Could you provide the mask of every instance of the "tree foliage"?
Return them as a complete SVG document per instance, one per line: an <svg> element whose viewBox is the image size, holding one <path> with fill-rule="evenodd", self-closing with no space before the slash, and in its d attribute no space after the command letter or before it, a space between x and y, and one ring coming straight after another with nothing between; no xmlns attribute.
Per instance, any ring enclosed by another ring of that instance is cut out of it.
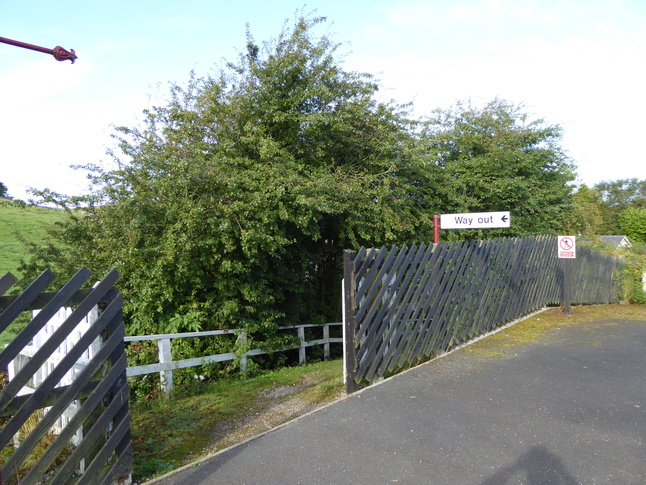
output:
<svg viewBox="0 0 646 485"><path fill-rule="evenodd" d="M498 232L503 235L520 235L553 233L561 228L572 211L571 198L573 188L569 184L574 178L574 168L569 158L560 145L562 132L559 126L546 124L542 119L531 120L524 108L496 98L480 109L469 102L459 102L449 110L437 110L426 124L424 135L429 144L433 162L441 169L441 185L443 210L451 213L510 210L512 215L512 228Z"/></svg>
<svg viewBox="0 0 646 485"><path fill-rule="evenodd" d="M633 241L636 242L646 243L646 207L637 208L635 207L630 207L621 213L619 220L619 226L624 235Z"/></svg>
<svg viewBox="0 0 646 485"><path fill-rule="evenodd" d="M422 238L429 216L403 195L416 191L409 178L419 179L410 161L415 151L412 127L403 107L375 102L374 95L378 88L369 75L343 71L334 55L338 47L325 37L316 38L311 30L324 19L299 19L277 38L259 47L249 33L246 51L211 78L191 79L187 87L173 86L169 103L146 111L145 127L118 129L121 153L117 158L118 169L104 171L94 166L95 195L78 201L89 205L58 233L68 241L62 254L52 245L48 255L65 262L82 262L103 271L113 264L123 273L121 285L127 296L131 332L196 330L216 327L243 328L269 333L278 324L339 318L339 257L343 248L392 243Z"/></svg>
<svg viewBox="0 0 646 485"><path fill-rule="evenodd" d="M539 120L530 122L521 108L496 99L480 110L466 103L436 114L424 124L409 118L408 106L375 101L379 86L369 74L344 71L338 52L339 46L314 31L325 19L299 17L276 38L259 45L248 31L246 49L210 77L191 77L186 86L172 85L168 103L146 110L143 126L118 128L116 135L119 147L111 169L90 166L95 189L87 197L67 198L45 191L40 195L67 208L71 216L56 227L48 244L32 248L33 256L23 270L27 274L52 265L60 274L70 274L82 264L101 274L113 266L120 270L130 333L151 333L243 327L260 339L271 338L278 325L339 319L342 249L431 241L433 213L512 210L513 227L499 234L518 235L555 231L569 209L571 164L559 146L560 130Z"/></svg>
<svg viewBox="0 0 646 485"><path fill-rule="evenodd" d="M571 214L564 227L564 231L569 234L574 234L586 236L588 238L604 234L603 230L604 226L603 211L604 209L600 194L596 189L591 189L584 184L578 187L572 198L573 208Z"/></svg>
<svg viewBox="0 0 646 485"><path fill-rule="evenodd" d="M8 198L8 190L6 186L6 185L1 182L0 183L0 197Z"/></svg>
<svg viewBox="0 0 646 485"><path fill-rule="evenodd" d="M600 194L603 201L602 211L603 221L603 234L619 234L621 230L619 219L622 212L630 208L646 208L646 180L640 180L636 178L631 179L623 179L612 181L604 181L597 184L594 187Z"/></svg>

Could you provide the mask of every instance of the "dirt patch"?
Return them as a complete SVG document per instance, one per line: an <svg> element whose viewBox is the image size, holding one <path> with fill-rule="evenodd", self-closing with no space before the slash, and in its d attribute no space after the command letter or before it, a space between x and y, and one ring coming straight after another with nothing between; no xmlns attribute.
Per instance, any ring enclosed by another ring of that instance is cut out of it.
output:
<svg viewBox="0 0 646 485"><path fill-rule="evenodd" d="M266 392L261 395L262 397L275 398L284 396L292 394L296 392L300 389L302 389L302 386L283 386Z"/></svg>
<svg viewBox="0 0 646 485"><path fill-rule="evenodd" d="M244 416L220 421L211 429L211 442L204 452L206 454L211 454L244 441L310 412L327 404L336 401L345 395L345 389L340 387L334 392L325 391L320 398L316 393L316 387L325 379L318 379L314 376L307 376L300 385L278 387L267 391L259 395L249 411Z"/></svg>

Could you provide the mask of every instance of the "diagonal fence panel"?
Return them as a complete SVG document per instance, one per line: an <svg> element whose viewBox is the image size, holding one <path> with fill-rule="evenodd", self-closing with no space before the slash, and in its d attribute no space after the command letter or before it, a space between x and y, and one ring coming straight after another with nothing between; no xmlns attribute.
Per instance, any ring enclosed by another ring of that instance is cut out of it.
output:
<svg viewBox="0 0 646 485"><path fill-rule="evenodd" d="M19 296L0 296L0 330L4 331L24 311L41 309L0 354L0 370L12 369L12 377L0 390L0 447L4 450L0 471L0 483L37 484L47 475L51 484L76 483L115 483L132 472L132 445L130 441L130 416L128 408L128 388L126 378L126 359L123 341L125 333L122 315L123 297L113 288L119 274L114 269L91 289L81 289L92 274L83 267L57 292L44 292L55 276L46 270ZM22 354L47 323L63 307L75 307L62 323L35 352L22 359ZM77 338L70 339L82 320L97 309L101 309L85 332ZM7 273L0 281L0 287L5 293L16 280ZM63 421L63 415L70 412L73 403L78 403L72 416ZM56 434L54 430L62 422L67 422ZM82 356L92 356L83 362ZM71 445L72 438L79 438Z"/></svg>
<svg viewBox="0 0 646 485"><path fill-rule="evenodd" d="M344 255L344 305L346 354L346 384L348 392L356 390L362 381L370 383L400 368L412 365L547 305L560 303L563 298L564 268L567 263L557 257L555 236L536 236L523 238L496 239L455 243L374 249L361 248L358 252L346 251ZM574 303L618 303L618 289L615 276L618 266L616 259L582 247L572 269Z"/></svg>

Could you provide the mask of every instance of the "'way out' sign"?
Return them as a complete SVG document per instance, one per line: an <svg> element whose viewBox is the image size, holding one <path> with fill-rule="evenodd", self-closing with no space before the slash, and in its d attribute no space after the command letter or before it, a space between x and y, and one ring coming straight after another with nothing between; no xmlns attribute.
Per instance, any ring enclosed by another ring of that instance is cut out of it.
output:
<svg viewBox="0 0 646 485"><path fill-rule="evenodd" d="M458 214L442 214L440 218L440 225L441 229L469 229L492 228L505 228L510 227L510 211L502 211L500 212L466 213Z"/></svg>

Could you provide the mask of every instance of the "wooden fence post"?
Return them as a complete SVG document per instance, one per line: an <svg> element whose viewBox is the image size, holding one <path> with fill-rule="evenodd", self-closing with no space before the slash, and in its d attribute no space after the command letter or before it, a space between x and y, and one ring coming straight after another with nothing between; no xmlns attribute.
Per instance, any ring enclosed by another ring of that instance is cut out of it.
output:
<svg viewBox="0 0 646 485"><path fill-rule="evenodd" d="M355 342L356 328L355 275L355 266L354 259L356 256L356 252L351 250L344 250L344 270L343 293L344 312L343 313L344 347L344 361L346 392L349 394L359 389L355 379L357 367Z"/></svg>
<svg viewBox="0 0 646 485"><path fill-rule="evenodd" d="M171 338L158 340L159 362L162 364L169 363L167 364L172 365ZM160 378L162 386L166 394L170 394L173 388L172 369L160 370Z"/></svg>

